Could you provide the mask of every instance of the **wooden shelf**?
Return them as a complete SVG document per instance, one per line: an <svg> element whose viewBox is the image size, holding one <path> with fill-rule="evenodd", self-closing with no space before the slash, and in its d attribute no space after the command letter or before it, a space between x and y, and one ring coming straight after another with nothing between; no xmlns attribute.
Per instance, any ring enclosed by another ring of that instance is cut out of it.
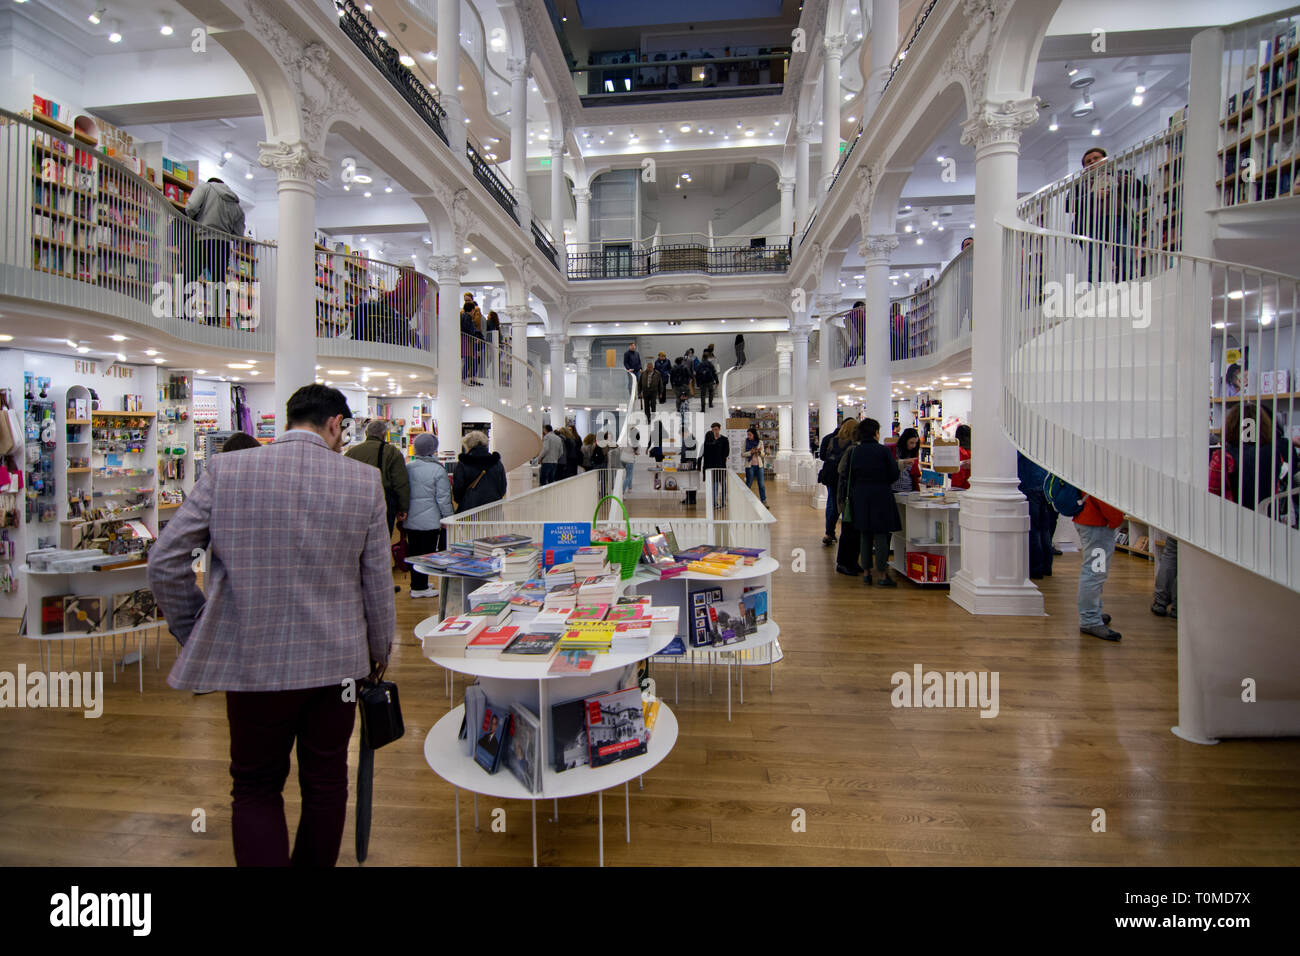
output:
<svg viewBox="0 0 1300 956"><path fill-rule="evenodd" d="M74 131L73 127L37 111L33 109L32 114L33 120L67 135L71 135Z"/></svg>
<svg viewBox="0 0 1300 956"><path fill-rule="evenodd" d="M149 411L125 411L93 410L91 416L106 417L155 417L157 412Z"/></svg>
<svg viewBox="0 0 1300 956"><path fill-rule="evenodd" d="M1215 404L1249 402L1265 402L1294 400L1300 400L1300 392L1259 395L1245 395L1230 397L1211 397L1211 403Z"/></svg>
<svg viewBox="0 0 1300 956"><path fill-rule="evenodd" d="M180 178L171 173L164 170L161 175L164 182L165 182L185 188L191 191L197 186L197 182Z"/></svg>
<svg viewBox="0 0 1300 956"><path fill-rule="evenodd" d="M160 511L167 510L172 510L180 507L184 502L176 502L174 503L162 503L157 505L157 509Z"/></svg>
<svg viewBox="0 0 1300 956"><path fill-rule="evenodd" d="M69 419L65 421L65 425L87 425L92 424L90 420Z"/></svg>
<svg viewBox="0 0 1300 956"><path fill-rule="evenodd" d="M40 184L64 190L93 199L95 194L72 185L44 177L39 171L34 169L33 171L32 180Z"/></svg>
<svg viewBox="0 0 1300 956"><path fill-rule="evenodd" d="M64 212L40 205L34 204L31 207L33 212L73 221L92 229L96 224L72 213Z"/></svg>
<svg viewBox="0 0 1300 956"><path fill-rule="evenodd" d="M66 474L90 473L91 469L88 467L72 467L66 469Z"/></svg>

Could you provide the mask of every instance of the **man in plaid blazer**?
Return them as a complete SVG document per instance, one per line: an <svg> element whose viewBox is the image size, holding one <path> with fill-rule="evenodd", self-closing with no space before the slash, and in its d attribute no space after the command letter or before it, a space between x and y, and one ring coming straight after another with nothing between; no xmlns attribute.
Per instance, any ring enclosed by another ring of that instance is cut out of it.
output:
<svg viewBox="0 0 1300 956"><path fill-rule="evenodd" d="M270 446L216 455L150 552L148 577L159 607L183 648L167 680L176 689L225 690L231 739L234 850L238 865L334 865L338 856L347 806L347 749L355 718L355 680L381 674L388 661L395 628L390 544L379 471L339 454L350 409L338 390L313 383L296 391L286 405L288 431ZM291 857L282 794L296 738L303 811ZM204 547L210 552L205 595L196 584L193 561Z"/></svg>

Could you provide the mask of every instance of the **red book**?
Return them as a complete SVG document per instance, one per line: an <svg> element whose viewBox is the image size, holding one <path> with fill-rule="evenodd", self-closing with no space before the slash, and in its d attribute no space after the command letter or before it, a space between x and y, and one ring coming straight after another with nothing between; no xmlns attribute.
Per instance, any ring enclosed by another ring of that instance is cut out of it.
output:
<svg viewBox="0 0 1300 956"><path fill-rule="evenodd" d="M466 656L492 657L496 655L508 645L519 632L519 626L499 626L483 630L466 644Z"/></svg>
<svg viewBox="0 0 1300 956"><path fill-rule="evenodd" d="M568 622L581 621L603 621L610 609L608 604L596 604L577 607L568 617Z"/></svg>
<svg viewBox="0 0 1300 956"><path fill-rule="evenodd" d="M642 619L649 619L649 615L646 610L644 605L638 604L625 604L611 607L605 616L604 620L618 622Z"/></svg>

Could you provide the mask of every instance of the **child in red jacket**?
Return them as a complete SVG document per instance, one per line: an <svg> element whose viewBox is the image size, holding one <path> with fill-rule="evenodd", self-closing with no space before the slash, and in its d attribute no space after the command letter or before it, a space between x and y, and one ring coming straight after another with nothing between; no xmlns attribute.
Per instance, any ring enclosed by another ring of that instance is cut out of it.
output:
<svg viewBox="0 0 1300 956"><path fill-rule="evenodd" d="M1122 635L1109 627L1110 615L1103 612L1101 598L1103 585L1107 579L1115 545L1116 530L1123 520L1123 513L1091 495L1085 496L1082 511L1073 519L1080 537L1082 558L1077 597L1081 632L1110 641L1119 641Z"/></svg>

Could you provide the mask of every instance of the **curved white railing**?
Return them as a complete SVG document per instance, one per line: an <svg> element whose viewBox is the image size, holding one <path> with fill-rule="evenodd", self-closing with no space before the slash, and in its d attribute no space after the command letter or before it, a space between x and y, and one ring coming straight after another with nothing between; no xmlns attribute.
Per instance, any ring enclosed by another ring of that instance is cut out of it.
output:
<svg viewBox="0 0 1300 956"><path fill-rule="evenodd" d="M541 426L542 392L540 373L530 364L513 355L508 341L500 344L461 332L461 361L462 395L464 400L538 430Z"/></svg>
<svg viewBox="0 0 1300 956"><path fill-rule="evenodd" d="M38 122L0 109L0 195L5 223L0 231L0 293L136 323L186 342L215 347L265 352L273 352L276 246L201 226L178 211L181 205L135 171L145 167L136 159L130 167L93 145L96 130L73 136L72 128L52 120ZM192 187L194 182L172 177L165 185L168 190Z"/></svg>
<svg viewBox="0 0 1300 956"><path fill-rule="evenodd" d="M1018 221L1003 225L1003 423L1008 436L1029 458L1088 492L1178 538L1294 590L1300 590L1300 531L1296 530L1297 494L1293 473L1281 478L1284 464L1291 465L1300 394L1290 374L1297 366L1296 332L1300 279L1211 259L1072 236ZM1231 453L1237 470L1210 491L1210 459L1214 451ZM1253 510L1237 501L1262 500Z"/></svg>
<svg viewBox="0 0 1300 956"><path fill-rule="evenodd" d="M729 409L733 406L756 400L779 400L782 396L779 369L775 362L760 362L746 364L740 367L732 366L722 374L721 397L723 407ZM787 401L790 396L783 396Z"/></svg>
<svg viewBox="0 0 1300 956"><path fill-rule="evenodd" d="M568 388L566 382L566 402L625 406L629 395L629 388L635 388L636 379L629 370L619 367L590 368L585 374L577 375L573 389Z"/></svg>
<svg viewBox="0 0 1300 956"><path fill-rule="evenodd" d="M432 279L409 266L402 266L354 254L346 254L318 248L315 255L315 286L318 353L322 355L427 364L436 347L436 287Z"/></svg>

